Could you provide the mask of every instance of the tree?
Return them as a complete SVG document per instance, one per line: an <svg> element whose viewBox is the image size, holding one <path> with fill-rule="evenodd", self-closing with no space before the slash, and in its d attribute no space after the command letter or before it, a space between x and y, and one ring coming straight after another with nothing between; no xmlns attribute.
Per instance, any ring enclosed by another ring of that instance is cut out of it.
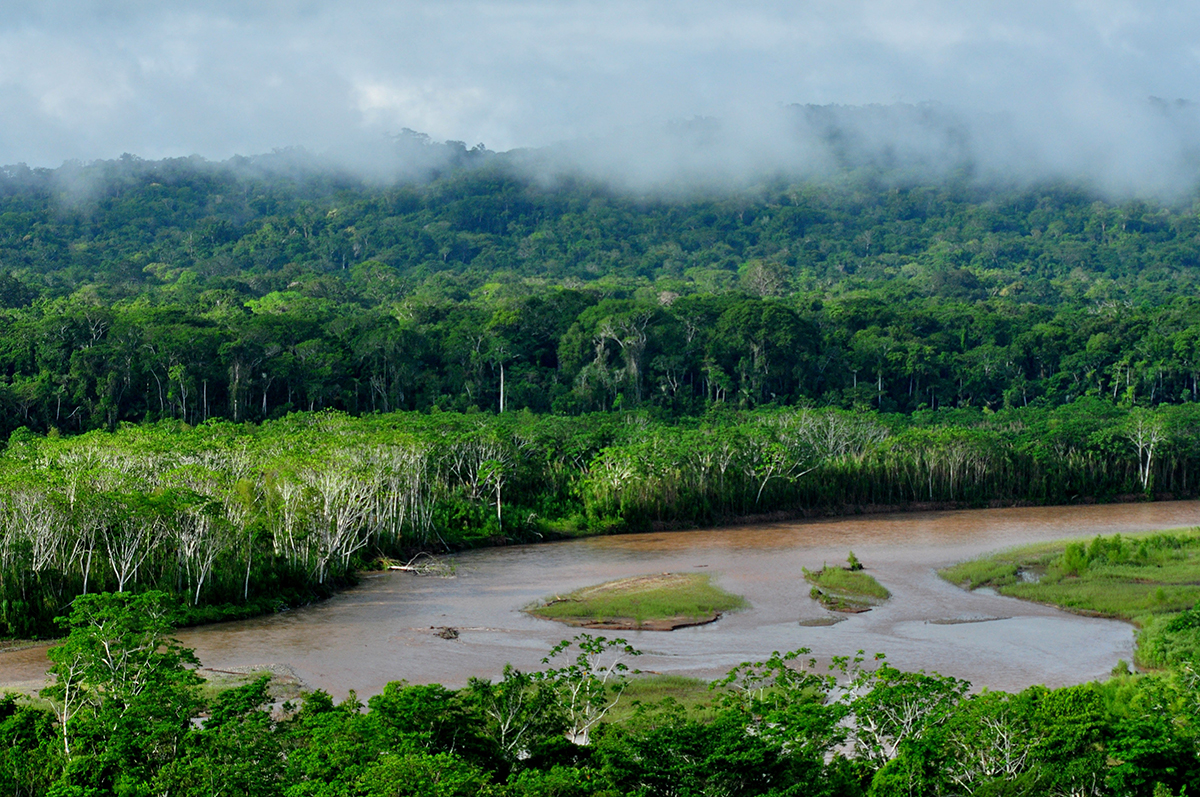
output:
<svg viewBox="0 0 1200 797"><path fill-rule="evenodd" d="M172 794L176 797L272 797L283 793L283 753L280 736L271 717L269 707L272 699L268 689L270 676L263 676L252 683L223 692L216 699L202 725L188 733L177 758L160 770L153 782L154 793Z"/></svg>
<svg viewBox="0 0 1200 797"><path fill-rule="evenodd" d="M449 753L430 754L418 751L400 753L388 753L372 764L358 781L356 793L369 797L485 797L504 793L491 785L490 774L475 765Z"/></svg>
<svg viewBox="0 0 1200 797"><path fill-rule="evenodd" d="M51 703L59 724L60 741L67 764L64 777L69 781L115 784L119 782L144 783L173 758L201 704L194 689L201 681L190 667L199 663L192 652L170 637L171 602L165 592L107 593L77 597L70 615L61 622L69 632L63 643L48 650L54 683L39 693Z"/></svg>
<svg viewBox="0 0 1200 797"><path fill-rule="evenodd" d="M1032 714L1032 728L1037 741L1032 750L1032 757L1046 772L1048 793L1095 795L1102 793L1108 759L1107 746L1111 732L1101 696L1094 685L1086 684L1053 690L1036 687L1032 690L1036 700L1036 707Z"/></svg>
<svg viewBox="0 0 1200 797"><path fill-rule="evenodd" d="M117 592L123 592L127 586L136 582L138 570L153 550L165 526L161 498L143 493L123 494L112 492L103 496L104 523L100 530L110 566L117 581Z"/></svg>
<svg viewBox="0 0 1200 797"><path fill-rule="evenodd" d="M541 663L550 664L560 657L566 660L563 666L545 670L538 675L538 679L545 682L557 696L559 708L565 720L567 739L578 745L585 746L589 743L591 731L619 701L628 682L627 673L631 672L624 659L641 654L621 638L609 640L605 637L594 637L588 634L580 634L556 645Z"/></svg>
<svg viewBox="0 0 1200 797"><path fill-rule="evenodd" d="M875 671L861 671L852 683L852 690L859 695L850 703L854 718L853 737L856 752L865 759L882 765L896 758L906 743L918 741L932 730L945 723L955 710L970 686L966 681L934 674L904 672L884 663Z"/></svg>
<svg viewBox="0 0 1200 797"><path fill-rule="evenodd" d="M946 725L945 746L947 757L944 767L949 778L967 793L987 793L984 789L990 784L1022 782L1028 787L1035 787L1040 778L1031 753L1042 740L1035 732L1031 719L1037 697L1031 692L1014 695L998 692L984 692L963 700Z"/></svg>
<svg viewBox="0 0 1200 797"><path fill-rule="evenodd" d="M754 504L760 503L763 491L773 478L793 482L831 460L859 455L886 437L886 430L873 422L842 413L802 411L769 416L752 428L744 464L746 475L759 482Z"/></svg>
<svg viewBox="0 0 1200 797"><path fill-rule="evenodd" d="M720 691L720 705L738 713L745 734L768 740L798 762L819 765L832 750L845 743L848 734L843 722L850 711L845 702L830 698L837 684L833 673L821 675L816 672L816 659L802 659L811 651L802 648L782 654L774 652L764 661L745 662L732 669L725 678L712 683L712 688Z"/></svg>
<svg viewBox="0 0 1200 797"><path fill-rule="evenodd" d="M323 463L321 469L305 469L299 474L302 481L313 493L315 510L311 519L313 537L316 543L316 563L313 574L318 583L324 583L331 562L339 562L343 571L348 567L351 556L367 544L369 531L367 521L372 509L372 485L363 477L359 463L352 459L339 457Z"/></svg>
<svg viewBox="0 0 1200 797"><path fill-rule="evenodd" d="M1123 434L1136 449L1139 480L1144 491L1149 493L1155 450L1165 437L1163 421L1159 416L1145 409L1139 408L1132 411L1124 429Z"/></svg>
<svg viewBox="0 0 1200 797"><path fill-rule="evenodd" d="M536 675L524 673L508 664L504 668L501 680L495 683L477 678L472 678L467 687L485 720L486 733L494 742L506 760L513 762L526 758L533 745L563 730L563 721L556 708L555 696L547 681Z"/></svg>
<svg viewBox="0 0 1200 797"><path fill-rule="evenodd" d="M16 695L9 694L0 698L0 793L17 797L38 797L47 793L58 774L61 764L61 756L57 754L59 745L51 713L32 706L18 704Z"/></svg>

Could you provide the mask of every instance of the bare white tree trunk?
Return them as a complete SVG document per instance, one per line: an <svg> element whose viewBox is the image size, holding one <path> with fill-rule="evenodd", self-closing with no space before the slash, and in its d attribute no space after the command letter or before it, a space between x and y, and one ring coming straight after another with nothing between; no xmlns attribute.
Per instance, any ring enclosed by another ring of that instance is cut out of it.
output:
<svg viewBox="0 0 1200 797"><path fill-rule="evenodd" d="M1137 450L1139 478L1143 491L1149 491L1153 460L1155 448L1165 437L1162 421L1145 411L1137 411L1131 415L1129 425L1125 431L1125 436Z"/></svg>
<svg viewBox="0 0 1200 797"><path fill-rule="evenodd" d="M369 482L350 470L347 462L331 462L320 471L305 470L299 475L316 497L316 515L312 526L315 538L315 563L313 573L319 583L325 583L330 563L336 560L344 567L348 566L350 557L369 542L370 529L367 522L373 507L373 489Z"/></svg>
<svg viewBox="0 0 1200 797"><path fill-rule="evenodd" d="M128 584L136 579L137 571L152 549L159 535L160 525L156 518L142 517L129 511L126 507L119 507L109 515L106 522L101 528L100 535L104 543L110 565L117 580L117 592L123 592Z"/></svg>

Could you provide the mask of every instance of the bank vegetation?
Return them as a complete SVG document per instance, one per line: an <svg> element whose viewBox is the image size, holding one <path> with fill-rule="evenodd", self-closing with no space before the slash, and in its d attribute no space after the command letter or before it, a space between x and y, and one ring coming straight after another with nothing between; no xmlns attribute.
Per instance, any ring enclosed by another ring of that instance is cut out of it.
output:
<svg viewBox="0 0 1200 797"><path fill-rule="evenodd" d="M530 414L392 413L353 417L337 413L300 413L259 425L214 420L194 427L171 421L71 436L13 433L0 459L0 635L26 637L53 632L51 622L78 594L156 588L178 596L181 622L200 622L275 610L327 595L380 555L408 560L413 554L581 535L720 524L748 517L792 517L911 507L1047 504L1195 495L1200 477L1200 411L1193 405L1124 409L1094 398L1061 407L939 411L907 416L822 408L713 411L699 418L661 419L649 413L598 413L571 418Z"/></svg>
<svg viewBox="0 0 1200 797"><path fill-rule="evenodd" d="M1032 545L1005 551L940 570L941 577L970 589L990 587L1004 595L1056 605L1075 612L1117 618L1131 622L1139 628L1136 662L1143 666L1161 669L1200 659L1200 612L1196 608L1200 599L1200 529L1194 528L1170 532L1106 537Z"/></svg>

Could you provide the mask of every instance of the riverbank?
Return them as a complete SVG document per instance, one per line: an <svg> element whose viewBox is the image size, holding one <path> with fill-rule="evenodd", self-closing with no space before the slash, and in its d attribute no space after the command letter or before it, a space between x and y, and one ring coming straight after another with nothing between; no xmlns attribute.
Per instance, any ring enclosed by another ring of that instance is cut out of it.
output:
<svg viewBox="0 0 1200 797"><path fill-rule="evenodd" d="M1125 494L1102 500L1091 497L1069 504L1039 504L1034 502L992 500L985 506L967 502L913 502L902 504L860 504L741 515L719 519L710 525L654 523L652 532L685 532L709 529L720 531L769 524L791 523L800 520L816 521L846 518L929 513L945 513L991 509L1149 504L1177 501L1171 494L1163 493L1151 500L1142 494ZM290 589L280 594L259 596L246 603L203 604L193 605L182 595L175 621L176 628L197 628L264 617L319 604L357 585L362 577L384 572L397 562L408 561L409 557L397 560L381 554L364 563L361 568L306 590ZM544 533L529 539L492 538L485 544L448 548L441 554L433 556L425 552L416 553L453 572L453 565L444 563L465 552L524 545L560 542L569 540L646 533L613 526L599 531L572 532L547 526ZM40 638L22 639L0 637L0 652L14 649L13 645L36 646L54 642L59 636L48 635ZM414 567L413 572L423 577L431 574ZM695 624L682 619L675 627ZM1097 611L1096 616L1116 616Z"/></svg>
<svg viewBox="0 0 1200 797"><path fill-rule="evenodd" d="M1197 499L1195 495L1181 495L1165 492L1148 496L1143 493L1127 493L1109 496L1084 496L1075 501L1061 502L1042 502L1012 499L995 499L984 501L917 501L901 503L876 503L831 505L720 517L703 524L687 524L659 521L651 524L647 531L688 531L703 528L727 528L804 520L834 519L857 516L1015 508L1089 506L1117 504L1166 502ZM641 533L603 530L594 533L584 532L573 533L560 531L560 536L551 539L568 539L617 533Z"/></svg>
<svg viewBox="0 0 1200 797"><path fill-rule="evenodd" d="M1136 662L1142 667L1163 668L1200 655L1200 639L1190 618L1200 600L1200 527L1169 531L1052 541L999 552L939 570L939 576L968 590L990 588L1003 595L1055 606L1081 615L1116 618L1130 623L1139 629Z"/></svg>
<svg viewBox="0 0 1200 797"><path fill-rule="evenodd" d="M330 589L373 556L463 550L561 537L721 526L729 528L798 519L1010 505L1045 505L1131 498L1148 483L1157 494L1188 495L1200 493L1200 455L1185 444L1200 406L1159 408L1149 417L1089 399L1058 407L920 412L910 416L829 408L721 408L697 417L663 418L639 411L579 415L396 413L353 417L331 413L297 413L259 425L154 423L77 436L13 434L0 456L0 473L11 509L0 517L12 554L0 567L0 635L31 638L55 633L54 617L84 592L155 589L171 593L201 621L307 603L310 592ZM1155 449L1153 467L1145 471L1126 435L1131 422L1160 424L1167 436ZM47 551L50 561L33 560L34 551Z"/></svg>
<svg viewBox="0 0 1200 797"><path fill-rule="evenodd" d="M455 578L438 578L393 571L365 575L358 587L283 614L181 630L175 635L209 667L220 669L275 663L291 665L306 684L341 698L352 688L365 699L393 680L463 686L473 677L501 671L506 662L526 672L537 669L546 650L573 633L562 625L523 615L519 609L546 596L569 593L583 585L661 572L720 572L718 584L752 603L752 610L728 614L719 622L669 633L595 632L644 640L638 669L705 679L717 678L737 661L768 656L771 651L809 647L822 662L860 650L886 653L888 661L902 669L936 671L993 689L1021 689L1032 684L1058 686L1106 677L1119 659L1133 660L1133 632L1124 622L1068 615L1054 608L956 588L938 577L935 570L1001 549L1098 532L1110 534L1200 524L1200 503L1174 502L873 515L795 523L678 532L617 535L543 545L509 546L464 552L454 557ZM851 549L895 597L870 613L850 615L832 627L810 623L832 614L809 598L801 568L843 560ZM46 672L45 646L0 656L0 683L38 678ZM431 629L456 627L459 637L447 640Z"/></svg>

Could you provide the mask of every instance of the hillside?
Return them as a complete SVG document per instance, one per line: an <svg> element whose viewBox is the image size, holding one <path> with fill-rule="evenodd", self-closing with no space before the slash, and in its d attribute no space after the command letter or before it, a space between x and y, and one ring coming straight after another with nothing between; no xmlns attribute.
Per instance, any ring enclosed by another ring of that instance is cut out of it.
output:
<svg viewBox="0 0 1200 797"><path fill-rule="evenodd" d="M701 412L711 405L813 404L909 412L922 408L1066 403L1085 394L1138 405L1195 400L1200 324L1196 303L1200 222L1194 209L1108 202L1064 185L1005 191L952 183L889 185L883 172L861 169L821 182L763 184L752 190L671 198L625 194L595 183L564 178L552 184L524 176L517 156L411 141L438 155L418 178L384 185L325 168L302 152L210 164L198 158L152 162L132 158L45 170L7 167L0 178L0 391L6 428L77 431L161 418L259 420L297 410L500 409L502 380L504 408L573 413L614 407L653 406L675 415Z"/></svg>

